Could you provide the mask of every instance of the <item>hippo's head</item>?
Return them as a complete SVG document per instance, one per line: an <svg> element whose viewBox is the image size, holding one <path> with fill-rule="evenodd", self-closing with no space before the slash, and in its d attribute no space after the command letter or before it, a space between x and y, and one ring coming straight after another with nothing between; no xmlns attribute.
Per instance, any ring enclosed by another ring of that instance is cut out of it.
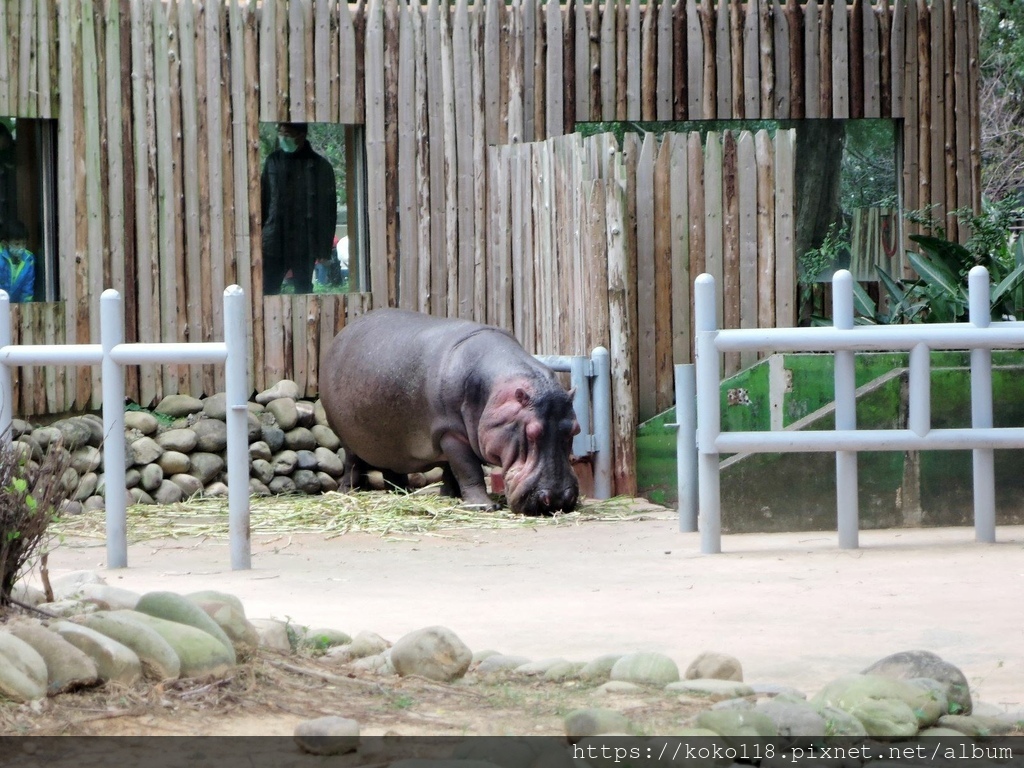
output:
<svg viewBox="0 0 1024 768"><path fill-rule="evenodd" d="M570 463L572 439L580 430L572 405L572 393L564 391L554 380L532 380L514 383L495 394L488 406L480 425L480 443L486 457L502 467L508 505L512 511L526 515L552 514L558 510L571 511L575 508L579 494L578 481Z"/></svg>

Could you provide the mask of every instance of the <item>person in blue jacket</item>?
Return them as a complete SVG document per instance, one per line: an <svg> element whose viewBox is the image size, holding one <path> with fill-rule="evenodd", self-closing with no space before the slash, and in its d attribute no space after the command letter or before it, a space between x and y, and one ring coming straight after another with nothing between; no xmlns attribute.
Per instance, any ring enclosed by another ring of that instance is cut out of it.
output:
<svg viewBox="0 0 1024 768"><path fill-rule="evenodd" d="M35 256L27 247L27 229L21 221L15 221L8 224L6 231L0 233L0 288L7 292L11 302L29 302L34 300L35 276Z"/></svg>

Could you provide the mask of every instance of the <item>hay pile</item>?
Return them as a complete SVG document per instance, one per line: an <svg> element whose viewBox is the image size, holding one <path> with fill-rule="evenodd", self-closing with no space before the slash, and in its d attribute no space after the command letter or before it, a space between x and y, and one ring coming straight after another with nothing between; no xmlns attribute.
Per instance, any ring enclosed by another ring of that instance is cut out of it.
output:
<svg viewBox="0 0 1024 768"><path fill-rule="evenodd" d="M504 510L487 512L463 508L459 500L440 496L432 492L399 493L371 491L347 494L331 492L316 496L293 495L251 498L251 534L280 534L315 533L329 538L353 532L362 532L380 535L430 534L453 529L499 529L531 527L577 525L583 522L649 519L650 506L638 513L635 500L623 497L583 503L576 512L548 517L527 517ZM226 498L201 498L166 506L135 505L128 509L127 530L130 543L160 538L199 537L228 538L228 503ZM100 510L64 518L54 527L61 535L105 539L105 514Z"/></svg>

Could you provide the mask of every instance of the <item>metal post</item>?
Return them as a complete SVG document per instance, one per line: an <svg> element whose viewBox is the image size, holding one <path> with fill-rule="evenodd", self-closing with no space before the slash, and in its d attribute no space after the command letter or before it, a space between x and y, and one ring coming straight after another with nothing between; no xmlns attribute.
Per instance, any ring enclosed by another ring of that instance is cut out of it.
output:
<svg viewBox="0 0 1024 768"><path fill-rule="evenodd" d="M224 341L227 353L225 361L227 438L227 461L229 504L229 536L232 570L251 569L251 550L247 422L249 389L248 384L248 360L245 327L246 310L243 291L238 285L232 285L224 290Z"/></svg>
<svg viewBox="0 0 1024 768"><path fill-rule="evenodd" d="M859 523L858 472L858 460L856 451L841 450L836 452L837 529L839 548L850 549L857 548ZM835 430L856 430L856 402L855 353L851 350L837 349L834 354L835 416ZM853 275L847 270L838 270L833 277L833 325L836 330L848 330L853 328Z"/></svg>
<svg viewBox="0 0 1024 768"><path fill-rule="evenodd" d="M593 409L592 414L592 425L595 437L594 482L594 496L599 499L611 498L613 492L612 473L612 420L611 395L610 353L604 346L598 346L591 353L594 377L592 388Z"/></svg>
<svg viewBox="0 0 1024 768"><path fill-rule="evenodd" d="M696 440L697 420L696 389L696 370L694 364L676 364L675 369L675 390L677 441L677 490L679 517L679 528L681 532L693 532L698 530L698 512L699 508L698 487L698 457Z"/></svg>
<svg viewBox="0 0 1024 768"><path fill-rule="evenodd" d="M13 381L10 367L4 358L0 363L0 438L10 441L11 437L10 430L13 419ZM11 344L11 323L9 294L5 291L0 289L0 350L8 348Z"/></svg>
<svg viewBox="0 0 1024 768"><path fill-rule="evenodd" d="M103 431L107 568L127 568L127 547L126 514L127 505L125 436L124 421L125 390L123 368L113 359L112 350L124 341L124 324L123 303L118 292L109 288L101 294L100 328L102 355L101 369Z"/></svg>
<svg viewBox="0 0 1024 768"><path fill-rule="evenodd" d="M995 543L995 496L994 451L991 447L972 450L975 539L980 542ZM991 368L992 354L990 349L973 348L971 352L971 396L972 428L978 429L993 428L992 372ZM989 297L989 276L985 267L975 266L969 272L969 318L972 325L978 328L987 328L991 321Z"/></svg>
<svg viewBox="0 0 1024 768"><path fill-rule="evenodd" d="M930 395L930 351L926 344L922 342L912 348L909 357L909 401L908 428L919 437L923 437L931 430L930 421L931 414Z"/></svg>
<svg viewBox="0 0 1024 768"><path fill-rule="evenodd" d="M711 275L704 273L696 278L694 286L695 328L695 352L697 411L698 487L699 505L698 526L700 533L702 554L713 554L721 552L721 527L719 454L715 444L721 428L719 357L715 342L717 333L715 280Z"/></svg>
<svg viewBox="0 0 1024 768"><path fill-rule="evenodd" d="M581 356L573 356L568 359L570 372L570 381L574 390L573 399L573 408L581 431L573 439L573 452L578 456L585 456L593 450L591 442L592 429L591 424L591 384L588 374L592 364L588 358Z"/></svg>

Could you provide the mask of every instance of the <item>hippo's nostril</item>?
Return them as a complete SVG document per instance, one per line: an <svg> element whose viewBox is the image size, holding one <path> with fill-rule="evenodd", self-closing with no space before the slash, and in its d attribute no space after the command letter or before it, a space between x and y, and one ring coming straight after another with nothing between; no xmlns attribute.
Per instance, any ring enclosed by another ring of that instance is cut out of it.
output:
<svg viewBox="0 0 1024 768"><path fill-rule="evenodd" d="M563 492L561 508L565 510L571 510L575 507L577 500L577 490L570 488Z"/></svg>
<svg viewBox="0 0 1024 768"><path fill-rule="evenodd" d="M538 500L539 504L542 509L550 509L551 505L551 494L549 490L545 489L538 492Z"/></svg>

